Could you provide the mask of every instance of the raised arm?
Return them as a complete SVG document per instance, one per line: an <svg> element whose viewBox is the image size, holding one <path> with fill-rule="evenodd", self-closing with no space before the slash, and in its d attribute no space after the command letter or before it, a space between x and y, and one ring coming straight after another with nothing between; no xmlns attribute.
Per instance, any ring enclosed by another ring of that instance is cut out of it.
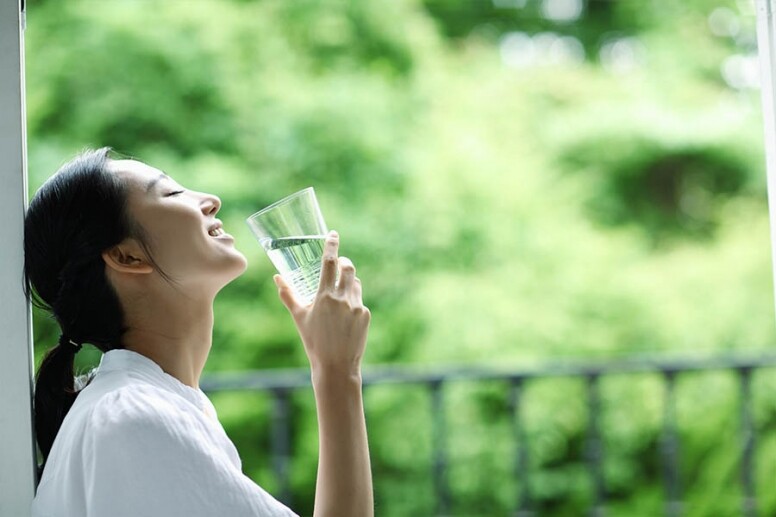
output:
<svg viewBox="0 0 776 517"><path fill-rule="evenodd" d="M345 257L338 257L339 236L332 231L325 241L320 286L314 302L307 306L301 306L280 274L274 277L281 300L293 317L310 362L313 387L316 401L319 431L319 458L314 517L371 517L374 513L372 482L361 386L361 360L365 349L371 313L362 303L361 281L356 277L354 264ZM338 267L340 272L339 282L335 283Z"/></svg>

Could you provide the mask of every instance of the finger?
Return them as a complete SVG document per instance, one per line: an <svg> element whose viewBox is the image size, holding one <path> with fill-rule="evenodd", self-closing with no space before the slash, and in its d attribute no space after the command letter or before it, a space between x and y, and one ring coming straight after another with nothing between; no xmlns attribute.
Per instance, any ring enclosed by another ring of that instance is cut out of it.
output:
<svg viewBox="0 0 776 517"><path fill-rule="evenodd" d="M355 266L349 258L345 257L339 257L340 276L336 291L338 295L345 295L349 293L352 287L355 276Z"/></svg>
<svg viewBox="0 0 776 517"><path fill-rule="evenodd" d="M361 280L355 276L353 286L351 292L352 292L351 299L351 303L356 306L363 305L363 301L362 286Z"/></svg>
<svg viewBox="0 0 776 517"><path fill-rule="evenodd" d="M294 316L301 306L296 299L292 289L281 275L276 274L272 277L278 289L278 293L281 301L291 314Z"/></svg>
<svg viewBox="0 0 776 517"><path fill-rule="evenodd" d="M322 259L321 274L318 293L322 293L328 291L332 291L335 286L338 264L338 258L337 258L339 243L339 237L336 231L331 231L326 238Z"/></svg>

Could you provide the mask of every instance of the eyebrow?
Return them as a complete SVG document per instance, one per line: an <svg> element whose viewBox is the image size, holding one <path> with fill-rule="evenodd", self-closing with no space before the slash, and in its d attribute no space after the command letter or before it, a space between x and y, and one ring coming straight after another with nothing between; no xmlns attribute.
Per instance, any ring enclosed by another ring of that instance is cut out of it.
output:
<svg viewBox="0 0 776 517"><path fill-rule="evenodd" d="M149 181L146 186L146 192L147 194L151 192L151 191L161 179L169 179L169 176L163 173L157 177Z"/></svg>

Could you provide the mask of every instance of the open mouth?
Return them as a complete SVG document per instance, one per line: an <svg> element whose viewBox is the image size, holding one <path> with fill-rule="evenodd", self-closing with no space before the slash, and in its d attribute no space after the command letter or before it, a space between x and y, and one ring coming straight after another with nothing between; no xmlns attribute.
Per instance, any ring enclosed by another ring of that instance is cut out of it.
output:
<svg viewBox="0 0 776 517"><path fill-rule="evenodd" d="M213 237L217 237L221 235L224 235L225 233L220 227L212 229L208 233L209 235Z"/></svg>

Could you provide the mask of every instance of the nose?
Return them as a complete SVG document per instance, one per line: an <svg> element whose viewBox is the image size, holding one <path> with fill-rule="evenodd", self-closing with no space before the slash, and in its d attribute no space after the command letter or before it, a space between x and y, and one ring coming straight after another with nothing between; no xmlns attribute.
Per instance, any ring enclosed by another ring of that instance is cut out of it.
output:
<svg viewBox="0 0 776 517"><path fill-rule="evenodd" d="M222 203L219 197L211 194L204 194L204 196L201 204L201 208L204 215L208 216L215 215L220 209Z"/></svg>

